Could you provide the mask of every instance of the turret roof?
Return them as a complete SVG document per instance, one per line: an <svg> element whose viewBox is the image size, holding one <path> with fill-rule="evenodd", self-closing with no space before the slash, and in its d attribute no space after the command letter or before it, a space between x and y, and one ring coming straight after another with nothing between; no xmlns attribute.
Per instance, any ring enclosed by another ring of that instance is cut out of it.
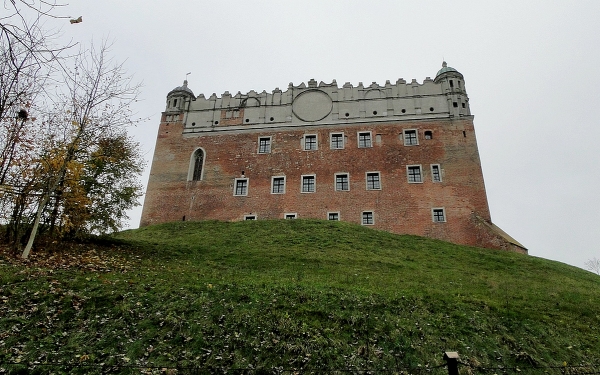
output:
<svg viewBox="0 0 600 375"><path fill-rule="evenodd" d="M183 91L191 95L191 96L195 96L194 95L191 89L189 89L187 85L189 81L185 80L184 79L183 85L175 88L168 93L168 96L175 92L179 91Z"/></svg>
<svg viewBox="0 0 600 375"><path fill-rule="evenodd" d="M436 75L436 78L440 75L444 73L451 72L455 72L459 73L457 70L451 67L448 67L446 61L443 61L442 65L442 69L439 70Z"/></svg>

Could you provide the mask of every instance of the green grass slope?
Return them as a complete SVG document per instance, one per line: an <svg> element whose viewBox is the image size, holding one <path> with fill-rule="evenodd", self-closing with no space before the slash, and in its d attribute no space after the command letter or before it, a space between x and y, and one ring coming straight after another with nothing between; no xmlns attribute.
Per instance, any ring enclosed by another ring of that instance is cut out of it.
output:
<svg viewBox="0 0 600 375"><path fill-rule="evenodd" d="M0 258L0 362L56 363L146 366L189 366L217 369L277 368L306 370L331 369L393 370L413 372L441 365L444 350L459 351L464 370L481 373L493 368L518 368L525 373L532 367L542 367L552 374L554 366L600 364L600 277L572 266L524 255L462 246L413 236L401 236L340 222L302 220L173 223L126 231L115 236L119 246L102 250L100 259L111 259L104 267L50 268L22 265Z"/></svg>

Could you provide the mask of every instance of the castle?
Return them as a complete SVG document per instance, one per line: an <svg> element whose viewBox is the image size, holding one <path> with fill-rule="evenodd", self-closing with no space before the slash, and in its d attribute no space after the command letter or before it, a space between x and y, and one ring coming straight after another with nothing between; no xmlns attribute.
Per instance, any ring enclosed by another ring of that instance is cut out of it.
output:
<svg viewBox="0 0 600 375"><path fill-rule="evenodd" d="M473 122L463 75L444 62L433 80L429 76L421 83L400 79L393 83L354 86L348 82L339 88L335 80L329 84L312 80L296 86L290 83L285 92L277 88L270 93L250 91L246 94L194 95L187 82L168 93L166 107L161 119L140 226L172 221L213 219L226 221L245 220L311 218L348 221L396 233L425 236L462 244L528 253L523 246L491 222Z"/></svg>

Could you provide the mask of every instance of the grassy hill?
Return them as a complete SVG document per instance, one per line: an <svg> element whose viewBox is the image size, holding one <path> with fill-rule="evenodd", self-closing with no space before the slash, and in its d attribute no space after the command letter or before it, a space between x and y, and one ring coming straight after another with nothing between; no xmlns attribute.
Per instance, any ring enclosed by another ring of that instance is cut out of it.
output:
<svg viewBox="0 0 600 375"><path fill-rule="evenodd" d="M79 252L77 261L64 254L45 255L44 261L22 264L6 256L0 258L0 363L66 363L81 366L68 371L93 372L107 371L109 365L131 366L112 370L140 372L142 367L201 367L205 369L297 369L305 371L323 369L393 370L413 373L443 364L442 353L447 350L460 352L463 373L497 373L511 369L529 373L534 366L550 373L565 371L554 367L576 366L569 371L585 371L600 363L600 277L572 266L524 255L461 246L413 236L401 236L340 222L302 220L270 221L174 223L124 231L104 244L77 245L70 253ZM445 369L434 369L430 373L444 373Z"/></svg>

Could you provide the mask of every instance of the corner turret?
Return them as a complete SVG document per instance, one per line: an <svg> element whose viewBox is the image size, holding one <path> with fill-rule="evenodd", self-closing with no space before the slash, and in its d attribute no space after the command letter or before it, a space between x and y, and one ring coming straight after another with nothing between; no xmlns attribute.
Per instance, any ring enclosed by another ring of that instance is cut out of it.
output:
<svg viewBox="0 0 600 375"><path fill-rule="evenodd" d="M457 117L470 115L469 100L466 92L463 75L455 69L447 65L446 61L443 61L442 68L438 71L434 80L434 83L442 85L442 92L446 95L451 116Z"/></svg>
<svg viewBox="0 0 600 375"><path fill-rule="evenodd" d="M195 97L191 89L188 88L188 81L184 79L183 85L177 87L170 91L167 95L166 112L179 112L188 108L188 104L191 100L195 100Z"/></svg>

